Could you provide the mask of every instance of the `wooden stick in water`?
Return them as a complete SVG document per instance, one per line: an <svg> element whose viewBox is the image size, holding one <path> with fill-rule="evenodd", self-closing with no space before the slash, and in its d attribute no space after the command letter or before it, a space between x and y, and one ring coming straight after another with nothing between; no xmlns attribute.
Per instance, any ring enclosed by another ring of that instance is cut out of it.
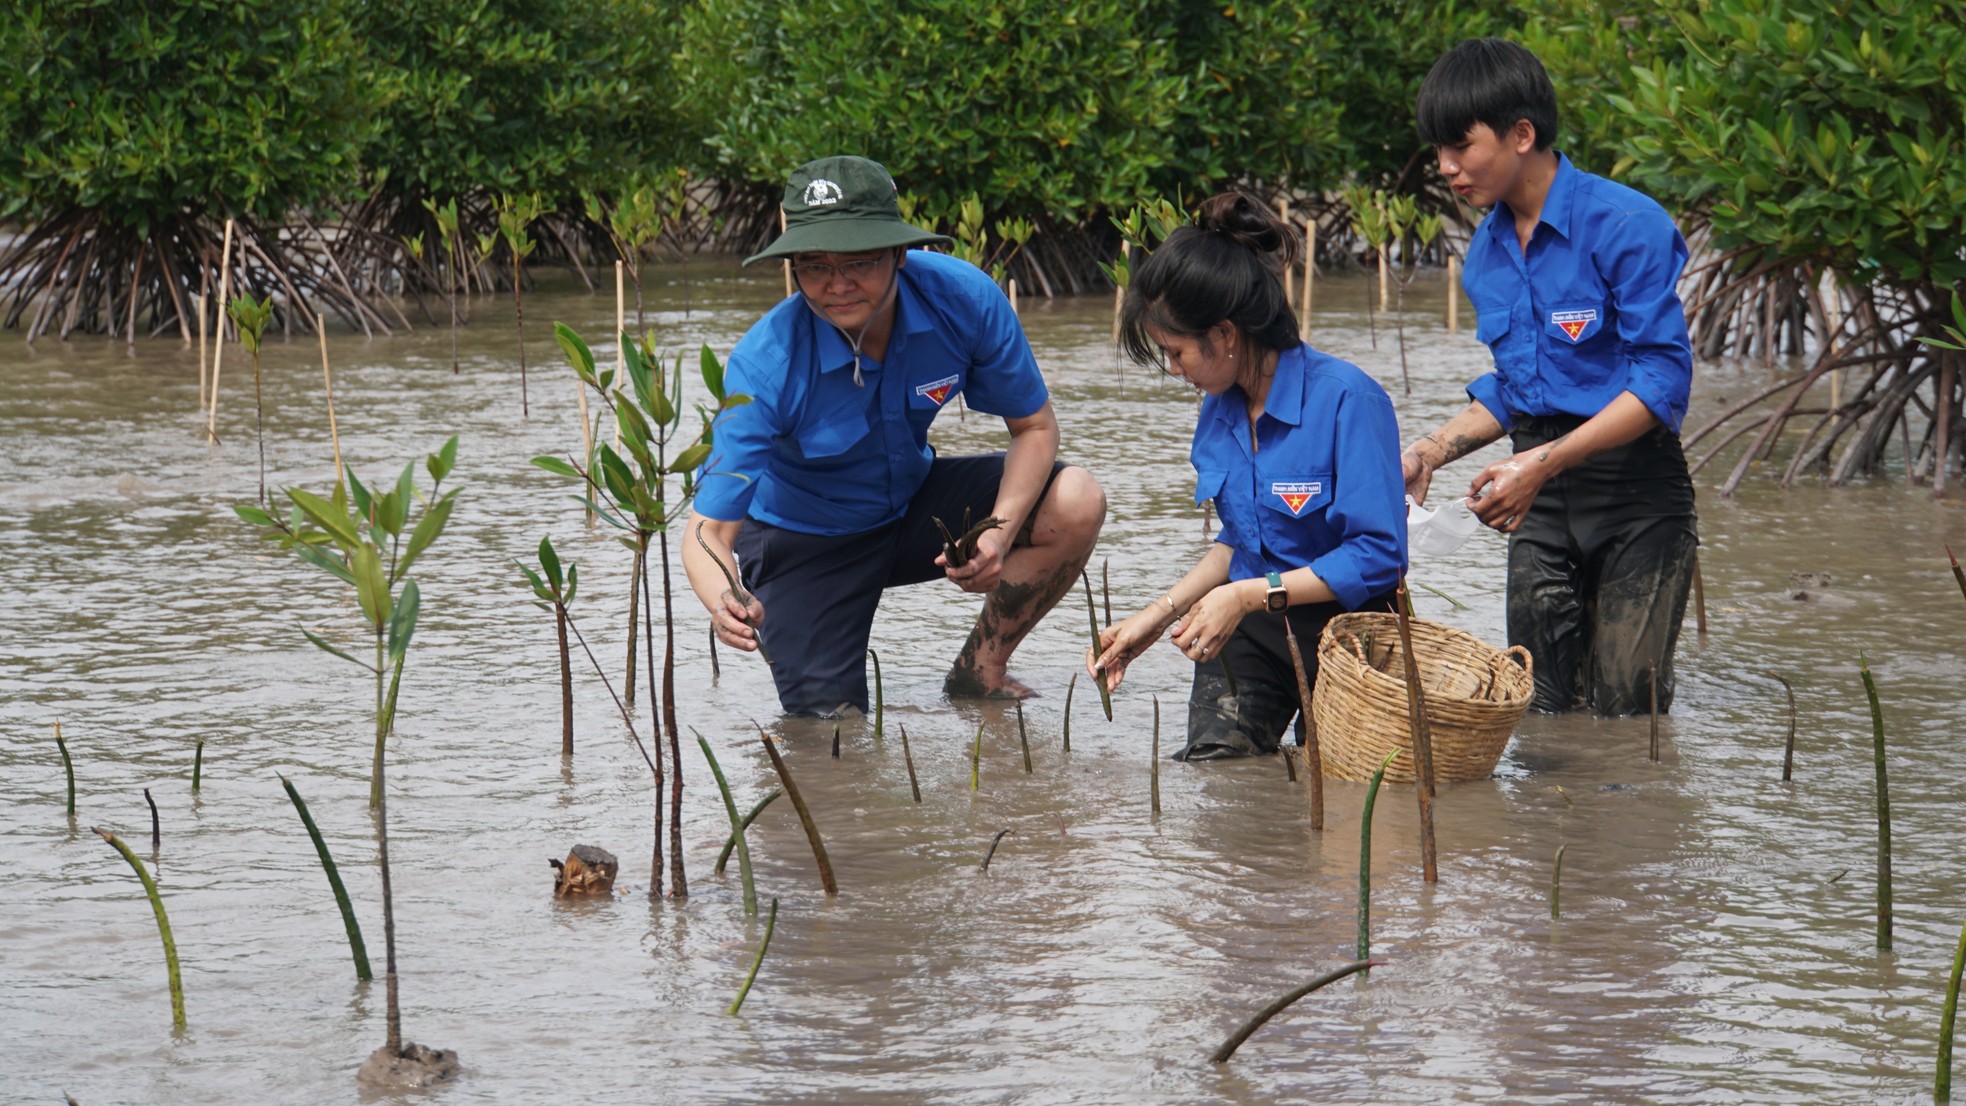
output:
<svg viewBox="0 0 1966 1106"><path fill-rule="evenodd" d="M1460 290L1459 257L1450 253L1447 262L1447 328L1449 333L1458 333L1459 298Z"/></svg>
<svg viewBox="0 0 1966 1106"><path fill-rule="evenodd" d="M1229 1060L1239 1048L1256 1030L1292 1004L1322 987L1360 971L1386 964L1384 960L1360 959L1335 969L1286 994L1260 1011L1225 1041L1211 1057L1211 1063L1223 1063Z"/></svg>
<svg viewBox="0 0 1966 1106"><path fill-rule="evenodd" d="M334 462L335 482L337 486L343 484L343 465L333 401L332 384L324 315L316 314L315 323L320 347L324 381L324 389Z"/></svg>
<svg viewBox="0 0 1966 1106"><path fill-rule="evenodd" d="M1415 786L1419 804L1421 847L1425 882L1430 884L1438 881L1437 859L1432 802L1435 792L1430 730L1425 715L1425 699L1413 646L1409 614L1410 598L1402 576L1397 591L1396 615L1402 650L1411 739L1414 751L1416 774Z"/></svg>
<svg viewBox="0 0 1966 1106"><path fill-rule="evenodd" d="M229 294L229 269L232 239L234 231L234 220L228 218L225 225L221 257L221 275L218 288L218 313L215 320L216 333L214 337L207 428L208 443L217 444L215 429L220 370L225 339L225 307Z"/></svg>
<svg viewBox="0 0 1966 1106"><path fill-rule="evenodd" d="M1315 216L1305 219L1305 253L1303 263L1303 280L1300 313L1300 335L1307 343L1310 337L1313 300L1313 287L1318 226Z"/></svg>
<svg viewBox="0 0 1966 1106"><path fill-rule="evenodd" d="M1285 623L1287 648L1292 660L1297 682L1301 711L1305 726L1304 754L1310 779L1311 801L1311 829L1322 831L1324 823L1324 793L1320 743L1313 707L1313 697L1299 645L1286 617Z"/></svg>

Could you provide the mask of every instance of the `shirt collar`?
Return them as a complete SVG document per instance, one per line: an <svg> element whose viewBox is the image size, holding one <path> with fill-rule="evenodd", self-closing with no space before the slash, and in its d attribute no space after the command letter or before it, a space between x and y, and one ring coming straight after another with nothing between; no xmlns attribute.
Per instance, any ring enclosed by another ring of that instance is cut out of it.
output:
<svg viewBox="0 0 1966 1106"><path fill-rule="evenodd" d="M933 330L934 323L928 312L922 308L920 294L904 266L895 276L899 283L895 298L896 319L884 360L877 360L862 353L862 365L878 367L893 359L906 343L902 336ZM808 305L801 304L815 332L818 363L822 372L832 372L851 368L854 362L851 345L839 330Z"/></svg>
<svg viewBox="0 0 1966 1106"><path fill-rule="evenodd" d="M1580 175L1568 158L1559 151L1556 155L1557 168L1539 214L1539 224L1547 225L1566 240L1570 238L1571 220L1577 188L1581 182ZM1513 213L1509 212L1508 218L1488 219L1490 236L1502 239L1514 233ZM1508 208L1507 202L1498 202L1497 208L1506 212Z"/></svg>
<svg viewBox="0 0 1966 1106"><path fill-rule="evenodd" d="M1275 372L1265 400L1264 414L1280 422L1293 426L1300 425L1303 405L1304 381L1303 360L1305 347L1301 344L1291 349L1280 352Z"/></svg>

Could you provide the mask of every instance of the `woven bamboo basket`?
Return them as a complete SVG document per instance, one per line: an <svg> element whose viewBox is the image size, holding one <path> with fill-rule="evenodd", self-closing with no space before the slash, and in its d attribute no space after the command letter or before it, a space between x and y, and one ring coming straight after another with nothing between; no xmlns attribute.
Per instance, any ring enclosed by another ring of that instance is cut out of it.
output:
<svg viewBox="0 0 1966 1106"><path fill-rule="evenodd" d="M1367 782L1387 754L1400 747L1409 751L1387 767L1387 778L1407 783L1415 779L1403 659L1396 614L1356 611L1332 618L1319 640L1319 670L1312 702L1323 770L1336 778ZM1532 699L1534 662L1519 645L1500 652L1464 631L1415 618L1410 626L1428 722L1436 782L1487 779Z"/></svg>

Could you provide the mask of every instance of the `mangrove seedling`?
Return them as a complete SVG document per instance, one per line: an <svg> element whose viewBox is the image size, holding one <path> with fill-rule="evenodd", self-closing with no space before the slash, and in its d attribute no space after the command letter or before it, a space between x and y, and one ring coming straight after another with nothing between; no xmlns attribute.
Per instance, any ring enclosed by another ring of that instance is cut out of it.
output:
<svg viewBox="0 0 1966 1106"><path fill-rule="evenodd" d="M1395 748L1385 756L1368 785L1361 816L1361 840L1359 886L1359 901L1357 919L1357 958L1362 960L1370 959L1370 908L1371 837L1372 815L1377 795L1387 769L1395 758L1406 752L1404 748Z"/></svg>
<svg viewBox="0 0 1966 1106"><path fill-rule="evenodd" d="M1963 597L1966 597L1966 569L1962 569L1960 562L1947 545L1946 550L1950 562L1951 570L1960 589Z"/></svg>
<svg viewBox="0 0 1966 1106"><path fill-rule="evenodd" d="M1890 812L1888 788L1884 723L1876 687L1864 656L1860 651L1860 674L1865 688L1873 724L1876 800L1876 816L1878 828L1877 891L1877 924L1876 947L1881 950L1891 950L1893 922Z"/></svg>
<svg viewBox="0 0 1966 1106"><path fill-rule="evenodd" d="M561 678L562 732L562 757L573 757L573 690L568 632L568 608L577 595L577 565L570 563L563 565L548 536L541 539L538 550L539 570L515 559L515 564L532 590L536 607L555 616Z"/></svg>
<svg viewBox="0 0 1966 1106"><path fill-rule="evenodd" d="M1300 716L1304 726L1301 738L1303 744L1306 766L1310 779L1311 829L1321 832L1324 822L1324 799L1323 776L1319 735L1313 708L1313 696L1299 645L1286 617L1285 624L1287 649L1291 658L1296 679L1300 706Z"/></svg>
<svg viewBox="0 0 1966 1106"><path fill-rule="evenodd" d="M1648 665L1648 713L1649 735L1648 757L1650 761L1657 762L1659 758L1659 728L1657 662Z"/></svg>
<svg viewBox="0 0 1966 1106"><path fill-rule="evenodd" d="M293 804L316 850L341 914L353 957L358 981L372 981L372 973L359 925L344 885L328 847L307 806L293 784L283 775L279 775L283 788Z"/></svg>
<svg viewBox="0 0 1966 1106"><path fill-rule="evenodd" d="M970 784L970 790L974 792L979 790L980 782L980 760L981 748L984 725L980 722L973 742L972 751L972 772Z"/></svg>
<svg viewBox="0 0 1966 1106"><path fill-rule="evenodd" d="M461 237L457 202L454 196L440 207L431 196L421 201L436 223L445 258L445 281L449 293L451 348L454 376L459 372L458 331L460 321L458 299L460 279L462 275L463 246Z"/></svg>
<svg viewBox="0 0 1966 1106"><path fill-rule="evenodd" d="M1019 700L1015 707L1018 721L1020 741L1024 767L1027 774L1032 774L1033 770L1023 709Z"/></svg>
<svg viewBox="0 0 1966 1106"><path fill-rule="evenodd" d="M1948 980L1939 1035L1935 1083L1935 1100L1941 1103L1950 1102L1951 1070L1955 1033L1956 1016L1962 979L1962 970L1966 968L1966 926L1963 926Z"/></svg>
<svg viewBox="0 0 1966 1106"><path fill-rule="evenodd" d="M949 567L964 567L974 557L982 534L1003 527L1004 521L994 516L987 517L973 525L970 524L970 509L965 507L963 517L963 531L959 537L954 535L940 518L931 516L931 520L944 538L944 559Z"/></svg>
<svg viewBox="0 0 1966 1106"><path fill-rule="evenodd" d="M153 859L159 851L161 844L160 822L158 809L149 788L143 788L143 794L150 814Z"/></svg>
<svg viewBox="0 0 1966 1106"><path fill-rule="evenodd" d="M1094 605L1088 574L1082 569L1081 574L1087 601L1092 655L1096 657L1101 653L1101 644L1097 609ZM1103 711L1109 723L1113 720L1111 696L1107 680L1104 675L1095 673L1094 682L1100 693Z"/></svg>
<svg viewBox="0 0 1966 1106"><path fill-rule="evenodd" d="M840 759L841 737L841 727L839 722L835 720L833 728L831 747L831 755L832 759Z"/></svg>
<svg viewBox="0 0 1966 1106"><path fill-rule="evenodd" d="M765 932L748 974L739 992L727 1011L727 1015L736 1016L752 987L769 945L775 926L776 915L778 911L778 899L774 897L768 914Z"/></svg>
<svg viewBox="0 0 1966 1106"><path fill-rule="evenodd" d="M838 892L831 865L816 825L793 779L788 767L777 749L760 727L759 736L778 775L786 795L790 798L814 853L824 890L828 896L836 896Z"/></svg>
<svg viewBox="0 0 1966 1106"><path fill-rule="evenodd" d="M61 733L61 725L58 719L54 724L54 736L63 763L67 788L66 813L71 820L75 817L75 780L71 757Z"/></svg>
<svg viewBox="0 0 1966 1106"><path fill-rule="evenodd" d="M884 732L884 700L881 667L878 653L870 647L868 651L872 663L874 678L874 705L873 738L877 745L882 739ZM711 638L714 646L714 631Z"/></svg>
<svg viewBox="0 0 1966 1106"><path fill-rule="evenodd" d="M185 1029L186 1021L180 967L171 929L161 896L153 879L136 854L115 833L91 826L91 831L98 835L121 855L134 871L141 882L154 912L165 954L168 982L172 1006L174 1027L179 1030Z"/></svg>
<svg viewBox="0 0 1966 1106"><path fill-rule="evenodd" d="M782 789L774 788L765 794L739 822L740 829L746 830L769 805L783 794ZM719 853L713 869L715 874L722 875L737 842L738 834L734 832L726 840Z"/></svg>
<svg viewBox="0 0 1966 1106"><path fill-rule="evenodd" d="M1550 888L1550 914L1553 921L1560 917L1560 883L1562 874L1564 854L1567 849L1567 843L1559 845L1555 853Z"/></svg>
<svg viewBox="0 0 1966 1106"><path fill-rule="evenodd" d="M1101 592L1106 625L1113 625L1113 620L1110 593L1110 580L1109 576L1110 556L1102 557L1102 587Z"/></svg>
<svg viewBox="0 0 1966 1106"><path fill-rule="evenodd" d="M751 861L746 834L747 821L740 818L727 781L707 740L692 727L692 733L696 736L720 793L731 827L731 840L734 842L739 864L745 914L754 917L757 913L757 903ZM717 870L721 871L723 866L720 858Z"/></svg>
<svg viewBox="0 0 1966 1106"><path fill-rule="evenodd" d="M695 539L724 577L733 598L741 605L748 607L753 599L752 594L743 587L737 576L710 547L702 536L703 523L700 519L693 531ZM753 629L760 659L768 665L772 663L769 653L764 644L761 632L756 623L747 617L746 621ZM878 660L876 656L875 663L878 678Z"/></svg>
<svg viewBox="0 0 1966 1106"><path fill-rule="evenodd" d="M900 728L901 739L904 755L904 762L908 774L913 800L918 806L921 802L921 798L917 776L913 762L904 723Z"/></svg>
<svg viewBox="0 0 1966 1106"><path fill-rule="evenodd" d="M1003 837L1012 832L1012 828L1006 828L999 831L994 838L979 866L980 872L987 873L991 861Z"/></svg>
<svg viewBox="0 0 1966 1106"><path fill-rule="evenodd" d="M235 514L264 531L262 536L353 587L373 650L373 663L361 660L310 631L302 631L314 645L369 672L373 678L374 748L370 803L375 815L385 938L387 1040L377 1056L403 1058L426 1052L402 1041L383 753L393 725L406 657L418 621L421 591L407 572L442 532L452 512L458 490L442 491L442 483L454 466L458 440L454 436L424 461L433 482L428 495L415 489L415 464L406 465L392 489L379 494L362 484L351 467L328 499L295 487L287 493L295 508L285 520L257 507L235 506ZM422 509L412 526L412 512L420 503Z"/></svg>
<svg viewBox="0 0 1966 1106"><path fill-rule="evenodd" d="M1396 324L1403 379L1407 395L1411 393L1403 329L1403 304L1405 291L1417 273L1419 258L1439 237L1442 229L1442 218L1436 213L1420 214L1417 198L1409 193L1388 198L1386 210L1389 237L1401 243L1401 261L1395 273L1396 293Z"/></svg>
<svg viewBox="0 0 1966 1106"><path fill-rule="evenodd" d="M193 774L190 788L193 795L198 795L201 786L202 754L204 739L200 739L195 743Z"/></svg>
<svg viewBox="0 0 1966 1106"><path fill-rule="evenodd" d="M233 299L227 306L227 313L234 323L242 345L247 349L252 361L255 389L256 430L259 460L259 501L262 506L268 506L265 478L264 426L260 355L264 332L272 317L272 301L270 296L262 300L256 300L249 294Z"/></svg>
<svg viewBox="0 0 1966 1106"><path fill-rule="evenodd" d="M1788 721L1784 752L1782 782L1791 782L1796 733L1796 712L1793 688L1789 681L1778 673L1769 670L1768 675L1780 682L1786 691L1788 713L1787 717Z"/></svg>
<svg viewBox="0 0 1966 1106"><path fill-rule="evenodd" d="M1072 700L1075 689L1077 672L1074 670L1068 683L1068 690L1064 705L1062 729L1062 752L1070 753L1070 723Z"/></svg>
<svg viewBox="0 0 1966 1106"><path fill-rule="evenodd" d="M1352 230L1378 260L1383 279L1391 230L1385 209L1385 192L1358 188L1347 190L1345 198L1352 214ZM1371 295L1366 296L1366 312L1371 348L1376 351L1376 325L1374 321ZM1405 392L1410 395L1410 381L1405 381Z"/></svg>
<svg viewBox="0 0 1966 1106"><path fill-rule="evenodd" d="M594 463L575 463L553 456L534 457L536 467L583 482L583 493L576 497L600 519L624 532L621 541L635 556L631 596L639 594L649 688L656 688L649 562L654 558L661 568L665 621L665 644L661 684L661 725L655 763L660 794L663 772L660 735L667 735L673 780L670 790L671 897L687 897L680 821L682 798L680 739L675 710L673 590L666 537L671 521L696 493L696 471L711 454L711 424L724 410L748 402L748 397L725 394L723 367L707 345L701 348L700 370L706 389L717 405L715 411L696 406L702 426L693 438L680 439L683 414L680 404L682 362L679 356L666 377L651 347L620 334L625 380L616 380L613 369L597 369L591 349L573 329L556 322L554 334L566 360L584 385L593 389L614 416L627 457L606 443L596 442ZM672 497L668 485L671 477L680 478L681 494ZM671 457L670 450L677 443L683 447Z"/></svg>
<svg viewBox="0 0 1966 1106"><path fill-rule="evenodd" d="M1211 1063L1223 1063L1229 1060L1244 1042L1259 1028L1298 1000L1331 983L1368 968L1385 965L1386 961L1362 958L1326 973L1284 995L1260 1011L1228 1038L1211 1057Z"/></svg>
<svg viewBox="0 0 1966 1106"><path fill-rule="evenodd" d="M511 256L511 277L514 298L522 389L522 417L530 417L527 395L525 346L523 328L522 295L524 259L533 252L537 244L530 236L528 228L545 213L545 204L537 193L522 196L502 195L497 202L497 217L498 231Z"/></svg>

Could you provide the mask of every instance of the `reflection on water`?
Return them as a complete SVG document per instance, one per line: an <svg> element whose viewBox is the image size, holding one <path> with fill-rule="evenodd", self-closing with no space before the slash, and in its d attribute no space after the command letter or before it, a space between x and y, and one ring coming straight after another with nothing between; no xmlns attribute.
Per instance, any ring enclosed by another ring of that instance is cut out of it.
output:
<svg viewBox="0 0 1966 1106"><path fill-rule="evenodd" d="M699 1102L1911 1102L1927 1094L1944 972L1966 904L1958 879L1962 604L1939 543L1966 548L1959 508L1893 483L1832 491L1749 482L1736 502L1701 498L1710 634L1684 636L1681 698L1659 764L1646 760L1646 721L1530 717L1495 779L1441 789L1441 883L1421 885L1411 789L1389 788L1376 814L1373 943L1390 965L1307 998L1216 1068L1204 1058L1256 1006L1352 954L1360 786L1331 782L1327 829L1309 831L1305 794L1276 761L1162 767L1160 819L1147 806L1150 694L1178 704L1188 683L1180 658L1161 648L1134 665L1109 725L1086 687L1075 696L1071 753L1058 747L1065 691L1085 634L1076 606L1040 627L1018 657L1036 770L1024 774L1014 712L939 695L976 601L939 585L892 595L875 629L890 713L883 743L856 722L833 760L829 728L776 720L763 665L725 653L715 681L693 601L678 604L679 714L715 742L743 809L775 783L749 722L780 732L835 863L842 895L825 898L789 804L773 804L752 830L760 893L783 904L770 955L740 1019L724 1017L763 927L742 917L736 878L710 875L725 816L698 754L686 747L689 904L648 902L649 779L597 679L580 674L576 761L561 765L554 628L516 586L513 566L545 534L582 567L583 625L617 667L629 556L527 458L577 443L575 389L539 326L529 347L531 419L522 420L509 308L479 302L455 377L442 325L389 339L332 336L343 453L362 473L385 476L457 432L464 492L449 532L421 563L424 621L406 681L391 780L406 1035L462 1055L460 1099ZM300 627L348 640L353 604L323 576L257 546L228 505L252 498L257 479L247 362L228 352L216 449L198 434L196 359L175 343L0 345L0 673L7 741L0 749L0 1061L22 1101L346 1102L355 1066L383 1037L380 991L354 984L334 904L274 773L296 779L339 858L375 950L382 942L366 796L368 684L301 638ZM1024 302L1073 459L1106 484L1115 613L1151 602L1205 547L1185 454L1196 404L1179 384L1119 363L1108 343L1110 300ZM1487 357L1469 333L1444 332L1441 284L1421 278L1407 330L1415 393L1402 396L1392 332L1366 329L1364 281L1323 284L1313 340L1387 381L1409 435L1454 411ZM324 487L332 480L315 344L299 339L265 353L269 482ZM727 347L780 292L778 277L696 262L685 316L681 269L658 272L650 290L662 345ZM146 785L164 812L158 872L184 963L190 1032L172 1038L154 926L128 871L85 827L141 833ZM1874 834L1868 720L1854 666L1861 650L1877 675L1892 740L1898 947L1872 948ZM1414 572L1466 608L1421 593L1420 613L1500 641L1502 539L1486 533ZM627 894L605 903L552 902L547 861L581 842L621 855ZM1761 380L1760 366L1702 366L1691 425ZM532 310L600 338L612 305L584 294L540 292ZM935 430L943 450L994 448L1001 423L952 411ZM1779 784L1784 703L1773 670L1795 682L1800 719L1795 785ZM79 816L67 822L50 723L59 716L76 761ZM1547 915L1551 857L1567 842L1562 919ZM924 800L911 802L897 737L906 724ZM969 740L985 728L980 791L969 791ZM1830 574L1808 600L1791 598L1792 572ZM206 739L203 794L189 795L192 748ZM993 835L1009 828L987 874L977 869Z"/></svg>

